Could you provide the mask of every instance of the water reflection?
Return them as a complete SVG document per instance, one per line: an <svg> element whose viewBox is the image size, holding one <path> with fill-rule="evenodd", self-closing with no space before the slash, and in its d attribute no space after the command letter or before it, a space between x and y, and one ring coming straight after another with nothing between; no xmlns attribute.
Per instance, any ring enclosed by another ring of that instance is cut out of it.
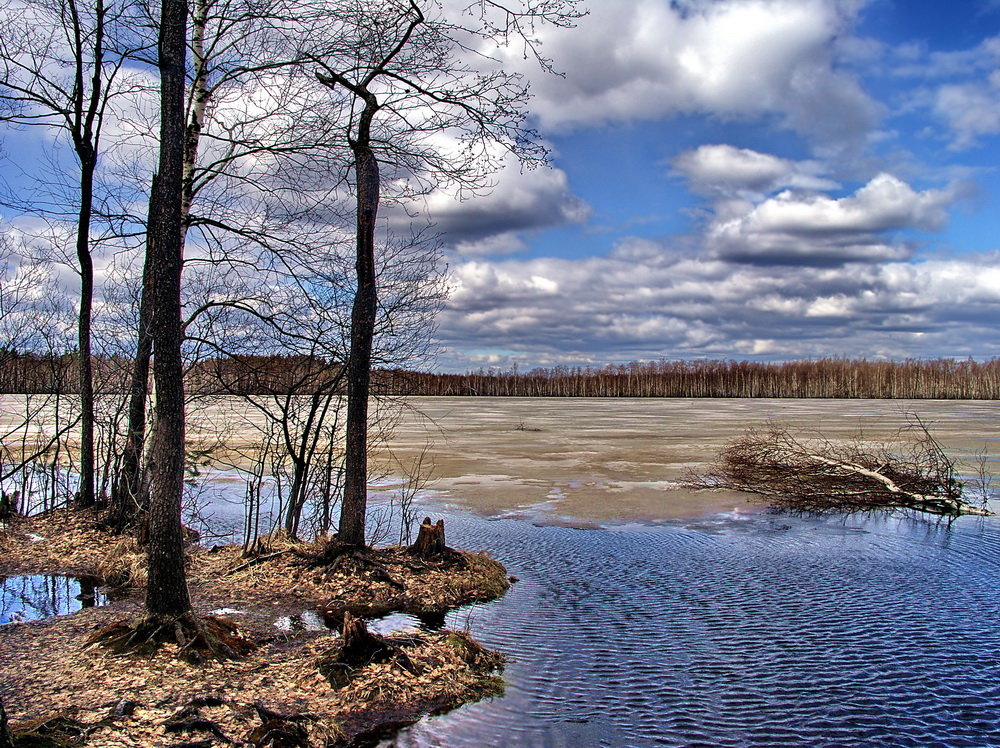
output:
<svg viewBox="0 0 1000 748"><path fill-rule="evenodd" d="M810 518L768 514L586 531L516 522L490 522L457 513L448 518L450 539L467 547L489 547L521 579L503 600L482 606L473 618L453 613L446 622L453 627L469 626L478 641L509 653L506 695L423 721L382 744L390 746L537 745L687 745L972 746L1000 744L1000 519L963 518L951 524L882 517Z"/></svg>
<svg viewBox="0 0 1000 748"><path fill-rule="evenodd" d="M403 631L440 631L446 624L446 613L426 613L412 614L396 612L381 616L375 616L364 618L369 630L375 634L388 635ZM327 614L320 610L306 610L299 614L280 616L273 625L280 630L287 632L341 630L343 623L342 617Z"/></svg>
<svg viewBox="0 0 1000 748"><path fill-rule="evenodd" d="M0 625L39 619L74 612L78 610L106 604L108 599L96 578L51 575L0 577Z"/></svg>

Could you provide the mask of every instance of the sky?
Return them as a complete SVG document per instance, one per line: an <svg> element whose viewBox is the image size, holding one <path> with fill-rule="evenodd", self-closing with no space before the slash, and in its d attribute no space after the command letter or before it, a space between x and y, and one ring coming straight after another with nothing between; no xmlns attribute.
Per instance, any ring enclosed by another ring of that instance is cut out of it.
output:
<svg viewBox="0 0 1000 748"><path fill-rule="evenodd" d="M430 215L446 241L451 293L437 325L437 370L605 364L664 359L738 359L774 361L830 356L876 359L1000 356L1000 56L1000 1L982 0L585 0L589 13L575 28L542 30L543 49L561 75L548 74L514 54L504 63L530 77L534 96L528 104L531 120L552 152L549 168L522 172L513 161L494 178L492 193L460 203L440 203Z"/></svg>
<svg viewBox="0 0 1000 748"><path fill-rule="evenodd" d="M532 85L527 116L551 154L549 167L525 170L510 156L485 195L459 202L445 192L432 194L404 215L432 223L443 237L449 296L435 326L433 369L445 371L615 364L662 359L788 360L821 357L990 359L1000 354L1000 27L999 0L583 0L587 14L572 28L539 28L541 47L557 74L542 69L518 49L499 51L504 70L522 73ZM4 179L35 168L50 134L33 128L3 131ZM67 262L63 283L71 292L77 278ZM101 256L97 274L107 276L113 258ZM446 7L465 7L467 0L445 0Z"/></svg>

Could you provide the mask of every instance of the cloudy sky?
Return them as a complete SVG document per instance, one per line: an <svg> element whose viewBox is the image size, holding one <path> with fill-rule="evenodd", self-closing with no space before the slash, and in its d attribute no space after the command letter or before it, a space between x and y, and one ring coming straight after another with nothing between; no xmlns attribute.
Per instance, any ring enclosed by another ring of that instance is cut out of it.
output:
<svg viewBox="0 0 1000 748"><path fill-rule="evenodd" d="M439 369L612 363L663 358L783 360L817 356L989 358L1000 354L1000 32L1000 1L985 0L588 0L590 12L575 28L544 33L545 51L564 76L545 75L517 59L533 82L532 118L552 150L552 168L522 173L513 166L498 176L491 195L462 203L431 206L438 228L445 231L453 290L439 327Z"/></svg>

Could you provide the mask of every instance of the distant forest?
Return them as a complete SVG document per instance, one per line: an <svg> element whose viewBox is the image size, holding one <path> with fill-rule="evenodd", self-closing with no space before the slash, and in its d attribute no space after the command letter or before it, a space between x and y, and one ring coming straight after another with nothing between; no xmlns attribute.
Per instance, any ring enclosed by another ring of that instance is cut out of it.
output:
<svg viewBox="0 0 1000 748"><path fill-rule="evenodd" d="M764 363L741 361L656 361L594 367L537 368L525 372L482 369L461 374L439 374L392 369L374 371L374 391L384 395L527 397L736 397L925 399L1000 399L1000 358L982 362L952 359L889 361L828 358L780 363ZM342 391L342 369L338 364L301 356L254 356L203 361L187 368L187 387L192 394L309 394L320 391ZM75 355L44 356L0 351L0 393L74 393L77 383ZM125 389L130 363L127 359L94 359L98 392L119 392Z"/></svg>

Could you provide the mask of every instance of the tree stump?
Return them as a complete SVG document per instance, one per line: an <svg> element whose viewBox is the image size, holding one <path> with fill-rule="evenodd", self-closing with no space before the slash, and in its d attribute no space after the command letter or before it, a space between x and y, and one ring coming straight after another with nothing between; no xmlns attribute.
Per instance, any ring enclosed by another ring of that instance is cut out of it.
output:
<svg viewBox="0 0 1000 748"><path fill-rule="evenodd" d="M356 617L349 612L345 612L342 634L343 646L340 655L340 661L348 665L356 667L362 666L383 658L392 653L391 647L387 645L382 637L371 633L368 629L364 619Z"/></svg>
<svg viewBox="0 0 1000 748"><path fill-rule="evenodd" d="M374 662L383 662L391 658L396 653L396 648L379 635L373 634L368 630L364 619L356 617L350 612L345 611L341 643L321 658L318 663L320 671L328 680L334 688L341 688L349 684L358 670Z"/></svg>
<svg viewBox="0 0 1000 748"><path fill-rule="evenodd" d="M430 518L426 517L421 524L416 541L410 548L410 552L424 559L443 554L448 550L445 541L444 519L439 519L436 524L432 524Z"/></svg>

